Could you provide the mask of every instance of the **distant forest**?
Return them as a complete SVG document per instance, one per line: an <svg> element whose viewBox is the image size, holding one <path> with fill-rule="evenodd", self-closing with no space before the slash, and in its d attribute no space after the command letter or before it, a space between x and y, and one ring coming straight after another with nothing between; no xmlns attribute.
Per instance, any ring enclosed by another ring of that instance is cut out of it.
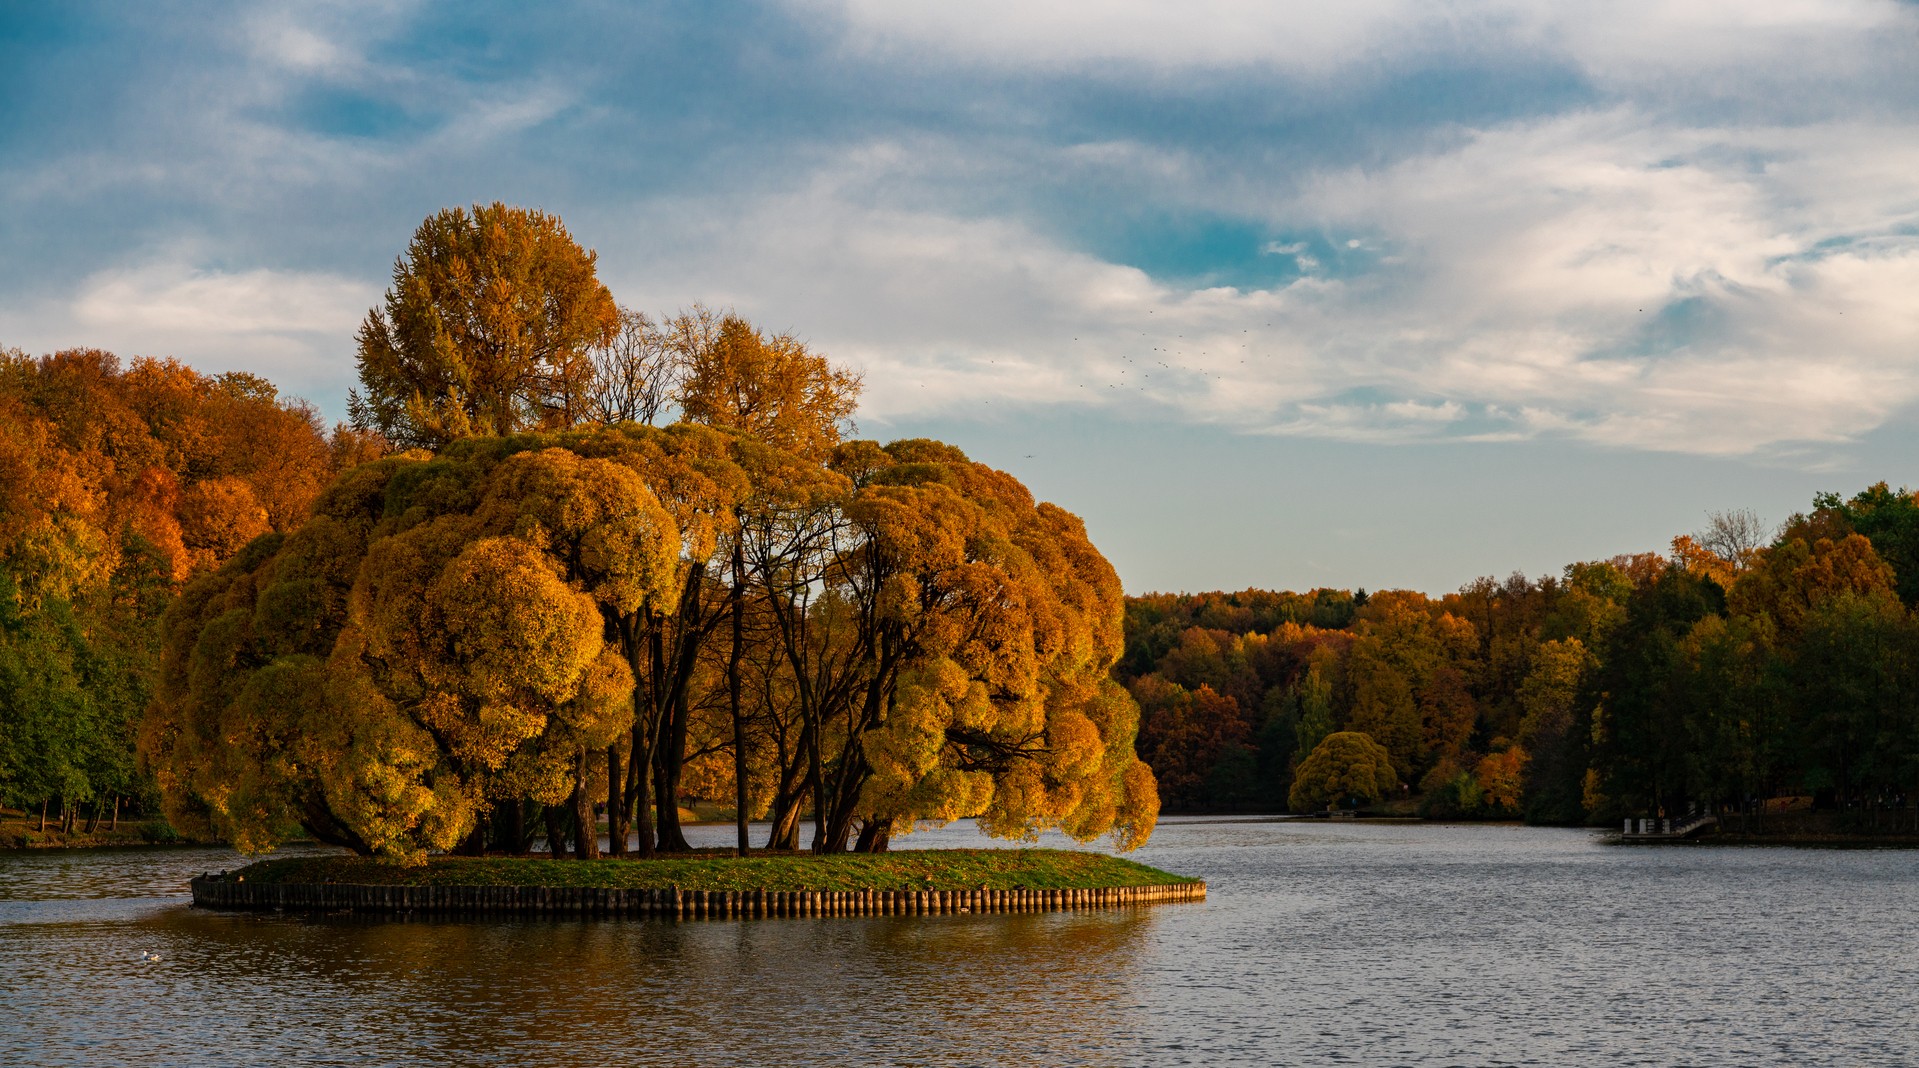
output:
<svg viewBox="0 0 1919 1068"><path fill-rule="evenodd" d="M1116 671L1143 708L1139 752L1154 770L1167 811L1284 810L1302 762L1332 733L1361 731L1386 749L1400 781L1394 792L1428 816L1510 818L1556 824L1611 822L1624 815L1754 810L1791 804L1843 809L1905 807L1919 770L1919 501L1882 483L1846 499L1829 493L1773 531L1747 511L1714 515L1705 531L1675 539L1666 555L1647 553L1568 565L1559 576L1482 578L1440 598L1400 590L1159 594L1128 598L1125 654Z"/></svg>

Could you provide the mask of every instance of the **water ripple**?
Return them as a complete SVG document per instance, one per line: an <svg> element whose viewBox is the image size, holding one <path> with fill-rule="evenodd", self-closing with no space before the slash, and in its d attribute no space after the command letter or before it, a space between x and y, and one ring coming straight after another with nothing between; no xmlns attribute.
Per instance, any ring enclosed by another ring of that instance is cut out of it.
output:
<svg viewBox="0 0 1919 1068"><path fill-rule="evenodd" d="M1140 859L1210 880L1209 902L1129 912L697 923L419 920L224 914L189 909L179 896L189 875L243 863L223 850L172 850L0 856L0 1065L418 1064L1439 1065L1901 1064L1919 1062L1910 1022L1919 1003L1912 852L1606 847L1587 832L1517 828L1167 820ZM907 845L983 844L967 826L912 835Z"/></svg>

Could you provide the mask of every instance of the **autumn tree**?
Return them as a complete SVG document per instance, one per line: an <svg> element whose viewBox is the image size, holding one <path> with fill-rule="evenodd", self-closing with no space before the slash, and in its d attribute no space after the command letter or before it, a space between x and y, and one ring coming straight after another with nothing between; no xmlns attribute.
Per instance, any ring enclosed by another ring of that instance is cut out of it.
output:
<svg viewBox="0 0 1919 1068"><path fill-rule="evenodd" d="M1604 696L1593 711L1593 762L1606 794L1625 810L1659 812L1663 805L1683 795L1683 763L1674 741L1681 730L1671 686L1681 636L1698 620L1722 607L1718 585L1675 567L1661 581L1635 592L1628 604L1628 618L1613 632L1594 685ZM1601 814L1610 819L1619 813L1610 809Z"/></svg>
<svg viewBox="0 0 1919 1068"><path fill-rule="evenodd" d="M1139 710L1108 672L1121 653L1122 593L1112 568L1089 542L1081 521L1053 505L1037 503L1019 482L937 442L915 440L879 447L855 442L836 450L834 463L857 487L846 507L850 539L821 581L862 621L847 637L861 653L836 708L821 708L821 717L848 723L846 746L822 759L816 848L839 849L858 823L861 848L877 848L916 821L976 816L989 833L1026 837L1055 826L1081 841L1109 833L1122 848L1132 848L1149 835L1160 805L1151 772L1133 753Z"/></svg>
<svg viewBox="0 0 1919 1068"><path fill-rule="evenodd" d="M461 437L565 426L603 415L607 403L629 403L608 397L604 380L596 386L594 348L614 345L623 333L619 309L596 275L596 254L578 246L556 215L497 203L444 209L423 221L396 265L382 306L371 310L357 334L359 388L350 395L349 406L355 426L376 430L400 446L438 447Z"/></svg>
<svg viewBox="0 0 1919 1068"><path fill-rule="evenodd" d="M1524 797L1524 774L1529 758L1523 747L1515 745L1481 758L1473 770L1473 775L1481 794L1481 804L1486 814L1505 817L1518 816L1522 810Z"/></svg>
<svg viewBox="0 0 1919 1068"><path fill-rule="evenodd" d="M1919 500L1910 489L1891 490L1886 482L1879 482L1844 500L1834 492L1815 496L1815 516L1823 515L1844 525L1849 531L1866 537L1872 544L1877 555L1894 570L1898 594L1909 607L1919 604ZM1800 534L1810 528L1802 523Z"/></svg>
<svg viewBox="0 0 1919 1068"><path fill-rule="evenodd" d="M635 677L617 645L608 643L609 620L670 598L681 544L678 527L633 465L521 437L467 441L433 458L406 453L349 471L320 501L313 520L285 539L261 539L227 567L191 586L167 615L160 689L142 730L142 749L157 771L172 819L255 850L270 846L287 822L299 822L324 840L404 860L461 844L496 803L531 799L583 822L582 855L593 854L589 763L633 724Z"/></svg>
<svg viewBox="0 0 1919 1068"><path fill-rule="evenodd" d="M192 584L167 615L160 688L141 735L174 820L258 850L292 823L357 850L409 861L432 849L480 848L533 802L549 815L552 850L594 854L594 798L605 797L617 842L627 813L640 810L643 850L655 845L644 819L649 791L661 814L657 844L672 849L680 778L703 737L732 747L738 798L768 742L747 736L777 717L749 705L832 663L803 734L804 787L821 822L817 848L876 848L918 820L977 816L991 832L1019 836L1056 826L1082 839L1110 832L1126 847L1145 839L1158 807L1150 773L1132 753L1138 709L1106 674L1120 649L1118 580L1070 515L1030 500L1016 482L936 443L858 444L835 453L859 478L739 433L687 425L658 429L627 425L457 442L438 454L395 454L345 473L293 535L262 537L217 573ZM840 533L830 552L793 553L819 522ZM703 716L725 709L733 730L707 733Z"/></svg>
<svg viewBox="0 0 1919 1068"><path fill-rule="evenodd" d="M1223 757L1236 748L1246 751L1252 739L1252 728L1236 701L1204 684L1192 691L1153 674L1135 682L1133 691L1143 710L1139 754L1153 767L1162 796L1175 807L1185 810L1225 807L1229 800L1215 795L1215 771Z"/></svg>
<svg viewBox="0 0 1919 1068"><path fill-rule="evenodd" d="M790 334L765 334L741 317L697 307L674 318L669 325L670 343L678 352L683 374L676 398L686 421L740 431L776 448L816 459L824 458L839 441L857 405L862 381L857 373L835 365Z"/></svg>
<svg viewBox="0 0 1919 1068"><path fill-rule="evenodd" d="M1522 808L1534 822L1569 823L1583 819L1582 797L1590 737L1590 709L1582 707L1588 677L1598 663L1580 639L1568 637L1538 643L1530 670L1515 695L1524 714L1516 739L1530 756L1522 768L1526 778Z"/></svg>
<svg viewBox="0 0 1919 1068"><path fill-rule="evenodd" d="M180 581L221 564L256 535L295 528L335 468L332 447L309 405L282 398L269 382L245 373L206 376L172 360L123 360L100 350L76 349L36 358L17 351L0 352L0 800L29 807L54 801L69 817L77 804L113 807L123 795L143 796L151 790L136 767L129 735L149 695L157 652L154 624Z"/></svg>
<svg viewBox="0 0 1919 1068"><path fill-rule="evenodd" d="M723 568L729 648L725 675L733 740L737 852L747 852L747 711L742 698L748 590L748 537L758 535L761 564L806 560L809 520L837 491L785 460L824 461L839 443L857 403L861 380L787 334L768 336L734 313L719 314L700 305L669 320L663 348L671 354L678 377L674 398L685 420L731 431L760 446L749 461L763 477L748 480L754 491L736 498ZM789 576L763 571L758 576L766 582L786 582ZM801 712L814 708L809 691L801 693ZM805 739L817 745L821 737L815 729ZM774 618L791 621L793 614L778 615ZM791 638L791 625L781 632Z"/></svg>
<svg viewBox="0 0 1919 1068"><path fill-rule="evenodd" d="M623 307L618 310L618 328L588 350L592 373L586 393L586 420L610 425L630 421L652 426L667 409L678 389L684 362L682 340L645 313Z"/></svg>
<svg viewBox="0 0 1919 1068"><path fill-rule="evenodd" d="M1423 596L1407 591L1383 591L1373 596L1357 627L1348 670L1353 696L1349 724L1388 748L1397 764L1421 775L1442 759L1458 757L1464 751L1475 722L1476 710L1461 668L1469 663L1479 644L1472 623L1430 604Z"/></svg>
<svg viewBox="0 0 1919 1068"><path fill-rule="evenodd" d="M1325 806L1350 807L1383 799L1399 786L1399 778L1388 751L1363 732L1343 731L1328 735L1298 767L1289 800L1294 811L1302 811Z"/></svg>

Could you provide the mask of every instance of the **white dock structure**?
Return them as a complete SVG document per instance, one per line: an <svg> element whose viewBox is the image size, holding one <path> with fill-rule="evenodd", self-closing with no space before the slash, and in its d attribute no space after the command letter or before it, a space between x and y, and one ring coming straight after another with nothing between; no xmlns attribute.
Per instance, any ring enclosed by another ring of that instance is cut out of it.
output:
<svg viewBox="0 0 1919 1068"><path fill-rule="evenodd" d="M1681 841L1717 824L1717 816L1702 814L1679 818L1625 818L1621 841L1631 844Z"/></svg>

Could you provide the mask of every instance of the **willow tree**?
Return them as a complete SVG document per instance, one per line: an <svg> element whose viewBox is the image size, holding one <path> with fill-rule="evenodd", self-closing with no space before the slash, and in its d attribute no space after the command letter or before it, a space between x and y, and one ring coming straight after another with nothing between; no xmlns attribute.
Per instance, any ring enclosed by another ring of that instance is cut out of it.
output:
<svg viewBox="0 0 1919 1068"><path fill-rule="evenodd" d="M787 813L816 811L816 848L878 848L915 821L977 816L991 833L1019 836L1056 826L1081 839L1111 832L1126 847L1144 840L1158 811L1152 776L1133 754L1138 708L1106 674L1121 650L1118 579L1070 514L1034 501L1018 482L936 442L847 443L822 461L740 433L684 424L662 429L629 425L456 442L437 455L402 453L350 471L323 494L310 521L291 534L260 537L222 569L192 584L167 614L159 691L143 726L141 748L180 827L262 850L296 824L325 840L400 859L503 841L523 850L523 801L543 806L555 855L572 836L587 857L595 851L594 799L605 797L615 844L636 817L640 850L685 848L676 821L680 774L693 748L730 747L742 815L748 753L775 754ZM798 735L773 730L785 712L763 707L802 694ZM731 732L693 730L717 708L728 714Z"/></svg>
<svg viewBox="0 0 1919 1068"><path fill-rule="evenodd" d="M393 282L381 307L370 310L357 336L359 387L349 399L355 425L377 430L399 445L436 448L458 438L573 425L594 414L594 348L613 344L621 330L621 312L596 274L595 254L578 246L557 216L498 203L445 209L423 221L393 269Z"/></svg>
<svg viewBox="0 0 1919 1068"><path fill-rule="evenodd" d="M467 841L492 803L530 798L558 810L571 804L585 851L593 849L589 762L632 726L635 678L618 644L607 642L608 620L670 596L681 544L679 528L644 478L630 465L561 448L537 436L462 442L437 457L404 453L349 472L322 496L310 521L290 536L261 538L221 570L191 585L164 619L162 677L142 729L141 752L157 775L169 816L190 833L217 835L252 851L268 847L292 825L363 852L408 860Z"/></svg>
<svg viewBox="0 0 1919 1068"><path fill-rule="evenodd" d="M1319 806L1349 805L1381 800L1400 784L1390 752L1370 736L1359 731L1341 731L1328 735L1298 767L1289 799L1292 809L1300 811Z"/></svg>
<svg viewBox="0 0 1919 1068"><path fill-rule="evenodd" d="M815 521L818 573L791 575L782 597L813 596L811 605L789 604L778 613L782 642L803 696L816 850L883 849L891 835L920 821L976 816L993 833L1021 837L1055 826L1082 840L1110 832L1122 846L1138 845L1150 833L1159 805L1151 773L1134 755L1138 707L1108 676L1121 651L1122 593L1114 571L1087 540L1080 521L1054 506L1036 503L1016 479L968 460L959 450L934 441L903 441L883 448L866 441L838 448L832 463L852 487L837 509L841 522Z"/></svg>

